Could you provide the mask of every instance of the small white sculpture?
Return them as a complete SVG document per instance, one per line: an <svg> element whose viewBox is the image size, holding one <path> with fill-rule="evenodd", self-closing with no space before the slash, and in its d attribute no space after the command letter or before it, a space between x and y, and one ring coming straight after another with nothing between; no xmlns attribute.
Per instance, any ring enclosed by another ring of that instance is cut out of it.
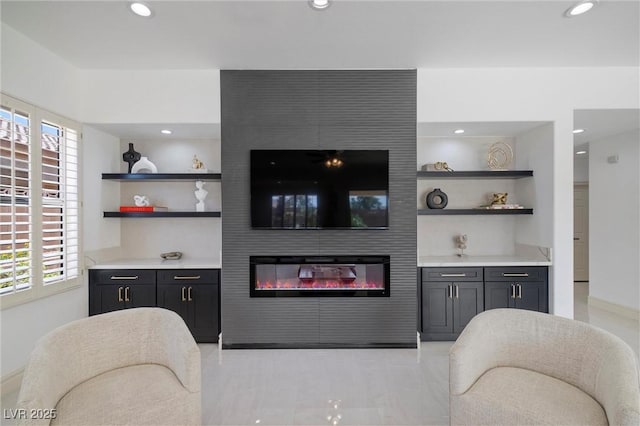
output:
<svg viewBox="0 0 640 426"><path fill-rule="evenodd" d="M204 212L204 206L205 208L204 201L208 193L209 192L204 189L203 190L204 182L202 181L196 181L196 191L194 192L195 196L198 201L196 204L196 211L199 212Z"/></svg>
<svg viewBox="0 0 640 426"><path fill-rule="evenodd" d="M145 206L149 206L150 204L149 198L145 195L135 195L133 196L135 205L139 207Z"/></svg>
<svg viewBox="0 0 640 426"><path fill-rule="evenodd" d="M455 237L455 240L457 244L457 248L461 251L457 255L460 257L464 256L464 251L467 247L467 244L468 238L466 234L462 234Z"/></svg>

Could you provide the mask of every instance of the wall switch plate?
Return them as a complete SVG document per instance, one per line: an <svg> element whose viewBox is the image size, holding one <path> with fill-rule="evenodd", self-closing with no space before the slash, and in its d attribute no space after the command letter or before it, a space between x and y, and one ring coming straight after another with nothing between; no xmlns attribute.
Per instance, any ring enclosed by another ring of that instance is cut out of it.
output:
<svg viewBox="0 0 640 426"><path fill-rule="evenodd" d="M619 157L616 153L616 155L612 155L607 157L607 162L612 164L620 162L619 161Z"/></svg>

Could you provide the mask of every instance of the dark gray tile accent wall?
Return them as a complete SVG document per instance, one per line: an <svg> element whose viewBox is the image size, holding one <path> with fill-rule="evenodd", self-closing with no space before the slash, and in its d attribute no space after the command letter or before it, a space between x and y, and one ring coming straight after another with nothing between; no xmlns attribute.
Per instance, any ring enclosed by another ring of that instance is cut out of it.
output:
<svg viewBox="0 0 640 426"><path fill-rule="evenodd" d="M224 347L261 346L301 347L310 346L344 347L359 346L411 346L416 342L416 70L369 70L245 71L221 70L222 180L222 326ZM385 149L389 150L389 230L252 230L250 226L249 155L251 149ZM254 255L302 255L391 255L391 297L361 297L249 298L249 256Z"/></svg>

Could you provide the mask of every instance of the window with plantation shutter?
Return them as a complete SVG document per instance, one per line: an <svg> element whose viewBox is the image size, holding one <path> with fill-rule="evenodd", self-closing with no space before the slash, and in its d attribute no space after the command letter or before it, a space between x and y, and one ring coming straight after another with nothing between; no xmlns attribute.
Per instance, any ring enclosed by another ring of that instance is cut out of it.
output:
<svg viewBox="0 0 640 426"><path fill-rule="evenodd" d="M42 228L43 280L45 285L78 275L78 137L78 131L43 120L40 125L41 129L42 169Z"/></svg>
<svg viewBox="0 0 640 426"><path fill-rule="evenodd" d="M32 113L2 106L0 110L0 221L0 294L25 289L31 287L32 269L32 225L31 214L32 210L31 193L32 184L31 179L31 142L30 127Z"/></svg>
<svg viewBox="0 0 640 426"><path fill-rule="evenodd" d="M4 95L0 112L0 155L2 168L0 174L0 301L3 307L44 296L77 284L77 278L81 270L79 262L80 244L79 156L80 144L80 133L78 124Z"/></svg>

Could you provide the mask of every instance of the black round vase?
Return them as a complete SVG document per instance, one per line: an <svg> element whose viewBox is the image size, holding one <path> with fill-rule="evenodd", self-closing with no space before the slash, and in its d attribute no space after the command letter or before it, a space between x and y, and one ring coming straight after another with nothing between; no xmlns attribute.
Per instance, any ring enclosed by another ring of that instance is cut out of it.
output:
<svg viewBox="0 0 640 426"><path fill-rule="evenodd" d="M133 164L140 160L141 156L141 154L135 151L133 147L133 143L129 143L129 147L128 151L124 152L122 156L123 160L124 161L128 163L128 173L131 173Z"/></svg>
<svg viewBox="0 0 640 426"><path fill-rule="evenodd" d="M448 199L447 195L438 188L435 188L434 190L427 194L426 201L427 206L431 209L443 209L448 204Z"/></svg>

